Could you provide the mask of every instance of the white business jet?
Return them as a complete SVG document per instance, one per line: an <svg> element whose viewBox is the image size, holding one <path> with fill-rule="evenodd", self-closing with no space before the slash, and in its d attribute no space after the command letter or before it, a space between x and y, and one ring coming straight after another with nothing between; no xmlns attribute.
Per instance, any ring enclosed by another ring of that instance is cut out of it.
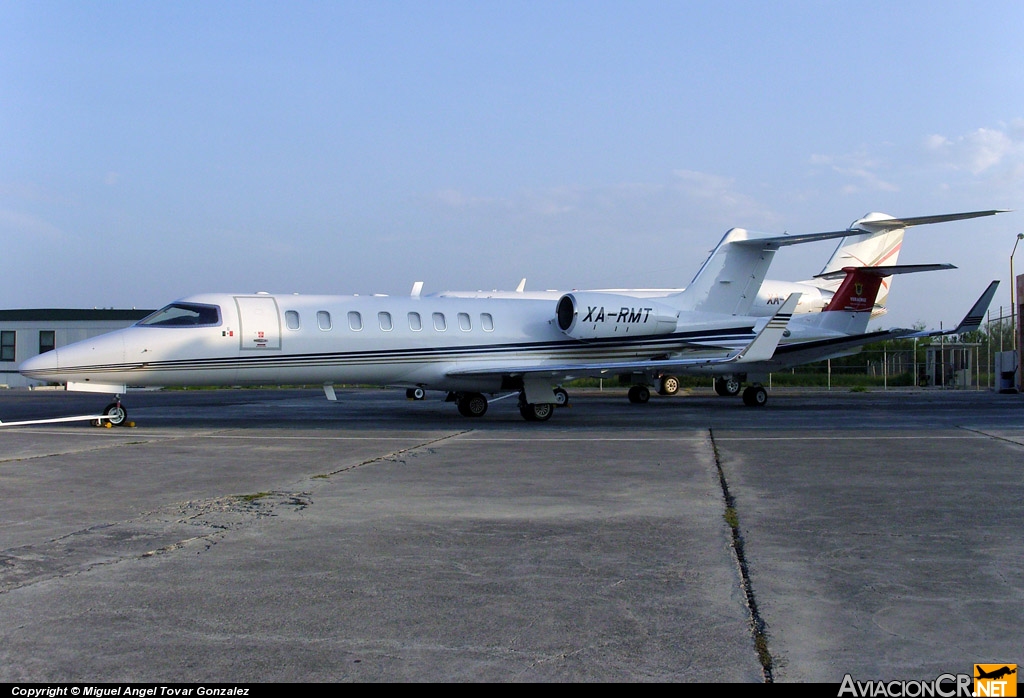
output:
<svg viewBox="0 0 1024 698"><path fill-rule="evenodd" d="M19 371L28 378L66 384L67 389L114 394L119 397L104 412L114 424L126 422L127 413L119 398L131 386L278 384L323 384L330 400L334 383L363 383L448 392L464 416L481 417L487 410L487 394L518 390L521 415L529 421L545 421L567 396L558 384L580 377L697 369L730 364L762 364L771 358L784 334L786 343L856 341L871 311L843 309L791 318L800 296L791 294L772 318L754 317L749 313L775 251L784 246L846 236L848 231L775 237L734 228L727 233L685 291L654 300L610 293L568 293L553 304L550 299L466 298L412 295L408 297L241 294L203 294L176 301L131 327L53 350L24 362ZM748 404L764 405L768 395L761 385L751 385L743 397ZM641 384L629 391L633 402L645 402L650 392Z"/></svg>
<svg viewBox="0 0 1024 698"><path fill-rule="evenodd" d="M795 282L765 279L747 313L755 317L770 317L788 295L796 293L801 296L795 314L822 312L830 307L834 310L846 307L842 302L832 302L842 283L850 277L851 268L862 268L862 273L850 283L859 283L877 287L870 319L877 319L887 312L886 304L893 275L953 268L949 265L897 265L906 229L915 226L957 221L995 215L1008 211L999 209L912 217L894 217L884 213L872 212L855 221L844 231L836 248L820 272L811 279ZM714 386L718 395L733 396L742 392L744 382L762 380L769 372L849 354L859 350L859 346L844 341L840 350L832 350L830 344L820 344L816 350L806 346L799 350L791 346L779 351L774 360L760 367L748 366L705 368L681 373L706 372L715 375ZM526 291L524 278L514 292L493 291L485 292L446 291L438 295L450 297L529 298L557 300L563 296L563 291ZM656 389L659 394L670 395L677 393L680 383L672 372L648 372L644 375L622 376L627 379ZM682 292L683 288L662 289L650 288L619 289L600 289L599 291L641 298L662 298ZM899 334L875 333L860 344L909 335L910 330L899 330Z"/></svg>
<svg viewBox="0 0 1024 698"><path fill-rule="evenodd" d="M851 267L895 267L903 244L904 234L909 227L977 218L1008 212L1001 209L914 217L894 217L884 213L872 212L853 222L846 230L836 248L820 272L810 279L795 282L765 278L750 311L750 316L767 317L773 314L786 297L793 293L802 294L795 313L819 312L827 306L846 276L845 270ZM556 290L526 291L526 278L521 281L515 291L445 291L439 294L451 297L500 297L546 299L557 300L565 292ZM672 288L621 288L595 289L601 292L621 294L643 298L659 298L680 293L684 287ZM882 278L871 319L876 319L887 312L886 303L891 287L891 277Z"/></svg>

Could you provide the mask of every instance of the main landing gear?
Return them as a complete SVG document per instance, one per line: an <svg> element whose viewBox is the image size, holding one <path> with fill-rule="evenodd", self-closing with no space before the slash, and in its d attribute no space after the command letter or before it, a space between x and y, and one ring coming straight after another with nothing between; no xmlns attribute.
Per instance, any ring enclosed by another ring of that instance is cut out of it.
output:
<svg viewBox="0 0 1024 698"><path fill-rule="evenodd" d="M735 396L739 394L741 389L742 384L740 380L733 376L727 376L729 377L717 378L714 381L714 388L716 393L721 396Z"/></svg>
<svg viewBox="0 0 1024 698"><path fill-rule="evenodd" d="M519 405L520 414L526 421L537 422L547 421L552 415L556 406L554 403L525 403L525 397L521 395Z"/></svg>
<svg viewBox="0 0 1024 698"><path fill-rule="evenodd" d="M680 390L680 381L678 377L671 375L664 375L661 379L658 391L659 395L668 396L675 395Z"/></svg>
<svg viewBox="0 0 1024 698"><path fill-rule="evenodd" d="M746 387L743 393L743 401L745 405L753 407L762 407L766 404L768 397L766 389L763 386L757 385Z"/></svg>
<svg viewBox="0 0 1024 698"><path fill-rule="evenodd" d="M642 404L647 403L650 399L650 391L645 385L634 385L630 387L627 395L630 402L636 404Z"/></svg>
<svg viewBox="0 0 1024 698"><path fill-rule="evenodd" d="M526 403L525 393L520 393L518 407L521 415L526 421L541 422L549 420L557 407L565 407L569 405L570 398L568 392L564 389L559 387L553 389L555 403ZM482 417L488 411L489 401L482 393L454 393L449 393L448 401L455 402L459 413L465 417L476 418ZM413 390L409 389L406 396L412 399L418 399L412 394Z"/></svg>
<svg viewBox="0 0 1024 698"><path fill-rule="evenodd" d="M486 397L479 393L463 393L456 398L456 402L459 413L466 417L480 418L487 412L488 406L488 402Z"/></svg>
<svg viewBox="0 0 1024 698"><path fill-rule="evenodd" d="M768 402L768 395L766 390L760 383L756 383L744 389L742 387L742 380L735 376L727 376L714 379L714 389L718 395L730 397L738 395L742 391L742 400L746 406L755 407L762 407Z"/></svg>

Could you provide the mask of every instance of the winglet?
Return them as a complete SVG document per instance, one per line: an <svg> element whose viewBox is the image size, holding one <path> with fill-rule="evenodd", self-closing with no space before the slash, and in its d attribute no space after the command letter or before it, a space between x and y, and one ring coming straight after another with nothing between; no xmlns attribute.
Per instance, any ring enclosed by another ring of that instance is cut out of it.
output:
<svg viewBox="0 0 1024 698"><path fill-rule="evenodd" d="M926 337L945 336L975 331L979 329L990 304L995 294L999 284L999 280L993 280L956 328L949 330L925 331L909 334L908 337Z"/></svg>
<svg viewBox="0 0 1024 698"><path fill-rule="evenodd" d="M995 294L999 284L999 280L993 280L982 295L973 306L957 327L953 330L952 334L959 334L967 332L975 331L979 329L990 304Z"/></svg>
<svg viewBox="0 0 1024 698"><path fill-rule="evenodd" d="M783 336L801 295L800 293L792 293L752 341L730 361L734 363L746 363L770 360Z"/></svg>

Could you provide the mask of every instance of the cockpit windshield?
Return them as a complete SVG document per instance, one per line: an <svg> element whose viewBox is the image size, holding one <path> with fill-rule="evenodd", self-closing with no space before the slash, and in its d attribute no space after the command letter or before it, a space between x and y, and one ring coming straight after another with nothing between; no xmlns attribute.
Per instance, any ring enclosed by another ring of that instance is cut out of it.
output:
<svg viewBox="0 0 1024 698"><path fill-rule="evenodd" d="M192 327L215 326L220 325L220 311L219 306L191 303L173 303L136 323L140 326L173 327Z"/></svg>

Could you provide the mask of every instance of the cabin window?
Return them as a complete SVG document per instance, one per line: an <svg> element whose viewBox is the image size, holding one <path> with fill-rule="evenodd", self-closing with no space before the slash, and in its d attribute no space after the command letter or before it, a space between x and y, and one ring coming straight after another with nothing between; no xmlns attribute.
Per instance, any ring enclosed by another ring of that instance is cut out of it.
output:
<svg viewBox="0 0 1024 698"><path fill-rule="evenodd" d="M298 330L300 327L300 317L298 312L294 310L289 310L285 312L285 323L288 330Z"/></svg>
<svg viewBox="0 0 1024 698"><path fill-rule="evenodd" d="M349 311L348 314L348 321L350 329L354 331L360 331L362 328L362 323L361 314L356 311Z"/></svg>
<svg viewBox="0 0 1024 698"><path fill-rule="evenodd" d="M422 331L422 323L420 315L417 311L408 313L408 318L410 329L414 331Z"/></svg>
<svg viewBox="0 0 1024 698"><path fill-rule="evenodd" d="M332 324L330 312L321 310L317 312L317 322L320 330L327 331L332 329Z"/></svg>
<svg viewBox="0 0 1024 698"><path fill-rule="evenodd" d="M16 351L16 331L2 331L0 334L0 361L11 362L15 361Z"/></svg>
<svg viewBox="0 0 1024 698"><path fill-rule="evenodd" d="M470 317L467 313L459 312L457 316L460 329L463 331L469 331L472 329Z"/></svg>
<svg viewBox="0 0 1024 698"><path fill-rule="evenodd" d="M39 353L41 354L55 349L55 331L49 330L41 330L39 333Z"/></svg>
<svg viewBox="0 0 1024 698"><path fill-rule="evenodd" d="M447 326L446 323L446 319L444 313L436 312L432 314L433 323L435 330L440 331L445 331Z"/></svg>
<svg viewBox="0 0 1024 698"><path fill-rule="evenodd" d="M219 306L194 303L173 303L138 322L139 326L168 327L188 327L215 326L220 324L220 310Z"/></svg>
<svg viewBox="0 0 1024 698"><path fill-rule="evenodd" d="M481 325L482 329L487 332L491 332L494 330L493 319L490 313L482 313L480 317Z"/></svg>
<svg viewBox="0 0 1024 698"><path fill-rule="evenodd" d="M392 318L390 312L378 312L378 318L380 329L383 331L391 331L393 328Z"/></svg>

